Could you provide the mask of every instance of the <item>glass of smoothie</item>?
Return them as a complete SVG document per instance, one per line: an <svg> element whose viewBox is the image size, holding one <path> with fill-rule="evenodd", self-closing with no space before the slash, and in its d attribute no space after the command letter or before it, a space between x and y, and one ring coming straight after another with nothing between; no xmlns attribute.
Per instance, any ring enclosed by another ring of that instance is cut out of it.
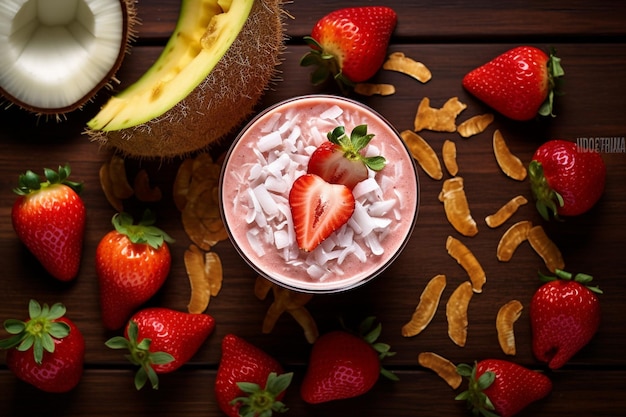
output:
<svg viewBox="0 0 626 417"><path fill-rule="evenodd" d="M225 158L221 175L220 198L222 216L231 241L241 256L258 274L279 285L296 291L314 293L333 293L357 287L379 275L394 261L405 246L415 226L419 203L419 185L415 163L399 134L383 117L368 107L351 99L327 95L309 95L286 100L268 108L255 117L238 135ZM364 124L373 137L363 152L367 156L382 155L387 161L382 171L369 171L369 177L352 188L356 208L350 219L312 251L303 251L297 245L288 199L293 181L306 173L310 156L319 145L327 140L327 133L342 125L348 135L354 127Z"/></svg>

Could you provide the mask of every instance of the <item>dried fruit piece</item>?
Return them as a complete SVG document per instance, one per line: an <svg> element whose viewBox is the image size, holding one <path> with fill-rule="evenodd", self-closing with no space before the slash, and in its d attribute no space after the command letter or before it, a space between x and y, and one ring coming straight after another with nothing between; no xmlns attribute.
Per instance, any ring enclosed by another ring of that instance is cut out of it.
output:
<svg viewBox="0 0 626 417"><path fill-rule="evenodd" d="M210 297L209 281L205 272L204 255L198 246L191 244L184 254L184 261L191 288L190 300L187 306L188 312L192 314L199 314L205 311L209 305Z"/></svg>
<svg viewBox="0 0 626 417"><path fill-rule="evenodd" d="M468 106L459 101L457 97L453 97L447 100L443 107L439 109L430 107L430 98L424 97L419 104L414 121L414 131L418 132L424 129L429 130L443 132L452 132L456 131L456 117Z"/></svg>
<svg viewBox="0 0 626 417"><path fill-rule="evenodd" d="M354 92L361 95L366 96L370 96L377 95L386 96L395 94L396 91L394 85L390 84L380 83L357 83L354 87Z"/></svg>
<svg viewBox="0 0 626 417"><path fill-rule="evenodd" d="M496 321L496 327L500 346L503 352L507 355L516 355L516 347L514 331L514 324L520 316L523 308L523 306L521 302L517 300L512 300L501 306L497 314Z"/></svg>
<svg viewBox="0 0 626 417"><path fill-rule="evenodd" d="M136 175L134 179L134 185L135 195L138 200L144 202L156 202L161 200L162 196L161 189L157 186L151 188L149 176L145 169L141 169Z"/></svg>
<svg viewBox="0 0 626 417"><path fill-rule="evenodd" d="M443 186L438 198L444 205L444 210L447 218L451 225L460 233L465 236L471 237L478 233L478 229L475 221L472 217L464 189L463 177L455 177L447 179L443 182Z"/></svg>
<svg viewBox="0 0 626 417"><path fill-rule="evenodd" d="M471 117L463 122L457 126L456 130L462 137L467 138L478 134L484 132L487 127L492 123L494 118L492 113L486 113L484 114L480 114Z"/></svg>
<svg viewBox="0 0 626 417"><path fill-rule="evenodd" d="M446 249L449 255L456 260L459 265L466 271L470 279L472 286L472 290L477 293L482 292L482 288L486 282L486 275L481 265L470 249L459 240L449 235L446 242Z"/></svg>
<svg viewBox="0 0 626 417"><path fill-rule="evenodd" d="M428 142L415 132L408 130L399 133L412 155L426 173L428 175L435 180L439 180L443 178L443 171L439 160L435 152Z"/></svg>
<svg viewBox="0 0 626 417"><path fill-rule="evenodd" d="M458 165L456 159L456 145L454 141L449 140L445 140L442 147L442 157L444 165L446 169L451 176L456 176L458 173Z"/></svg>
<svg viewBox="0 0 626 417"><path fill-rule="evenodd" d="M408 75L424 84L432 78L431 71L422 63L406 56L401 52L393 52L383 64L383 69L402 73Z"/></svg>
<svg viewBox="0 0 626 417"><path fill-rule="evenodd" d="M120 213L124 211L123 204L122 200L115 195L111 178L109 171L110 167L106 161L101 167L99 171L99 178L102 189L107 200L116 211Z"/></svg>
<svg viewBox="0 0 626 417"><path fill-rule="evenodd" d="M207 252L204 259L205 265L204 271L206 276L209 283L209 288L211 296L217 296L221 290L223 279L223 269L222 265L221 260L218 254L214 252Z"/></svg>
<svg viewBox="0 0 626 417"><path fill-rule="evenodd" d="M521 181L525 179L527 175L527 171L524 165L518 157L512 154L506 143L504 138L500 131L496 130L493 135L493 149L496 160L503 173L509 177L515 180Z"/></svg>
<svg viewBox="0 0 626 417"><path fill-rule="evenodd" d="M434 371L453 389L458 388L462 382L462 376L457 371L456 365L449 360L433 352L421 352L418 356L418 361L420 365Z"/></svg>
<svg viewBox="0 0 626 417"><path fill-rule="evenodd" d="M528 231L527 237L531 246L539 256L543 259L546 266L553 274L557 269L564 270L565 266L561 252L554 242L547 236L542 226L538 225L533 227Z"/></svg>
<svg viewBox="0 0 626 417"><path fill-rule="evenodd" d="M495 228L503 224L507 220L516 212L519 207L528 203L527 199L523 195L518 195L510 200L497 210L494 214L489 215L485 218L485 222L490 228Z"/></svg>
<svg viewBox="0 0 626 417"><path fill-rule="evenodd" d="M272 331L280 316L285 312L289 313L298 323L303 329L306 340L312 344L317 340L319 333L315 320L305 306L311 299L314 295L307 293L296 292L274 284L262 277L258 275L255 285L254 293L261 300L265 299L271 288L274 296L274 300L267 311L262 326L262 332L268 335Z"/></svg>
<svg viewBox="0 0 626 417"><path fill-rule="evenodd" d="M129 184L126 172L125 164L125 160L121 157L117 155L113 155L109 161L109 167L108 174L111 179L113 191L113 194L120 199L126 199L131 197L134 193L133 187Z"/></svg>
<svg viewBox="0 0 626 417"><path fill-rule="evenodd" d="M199 314L205 311L209 304L211 296L217 296L221 288L223 279L223 271L221 261L218 254L214 252L203 253L196 245L191 244L184 254L184 258L185 266L191 286L191 294L188 306L188 312L194 314Z"/></svg>
<svg viewBox="0 0 626 417"><path fill-rule="evenodd" d="M514 224L505 231L500 240L497 247L497 258L499 261L506 262L510 261L517 247L528 238L528 234L533 224L529 221L525 220L524 221L520 221Z"/></svg>
<svg viewBox="0 0 626 417"><path fill-rule="evenodd" d="M173 186L173 199L178 210L182 211L187 203L187 196L192 179L194 160L193 158L187 158L182 162L177 171Z"/></svg>
<svg viewBox="0 0 626 417"><path fill-rule="evenodd" d="M457 345L461 347L465 346L467 338L468 316L468 310L469 304L474 292L470 281L463 281L454 291L451 295L446 305L446 315L448 323L448 334L451 340Z"/></svg>
<svg viewBox="0 0 626 417"><path fill-rule="evenodd" d="M440 301L440 298L446 285L446 276L441 274L435 276L428 282L421 295L420 300L409 322L402 327L402 335L405 337L411 337L416 335L426 328L433 318Z"/></svg>

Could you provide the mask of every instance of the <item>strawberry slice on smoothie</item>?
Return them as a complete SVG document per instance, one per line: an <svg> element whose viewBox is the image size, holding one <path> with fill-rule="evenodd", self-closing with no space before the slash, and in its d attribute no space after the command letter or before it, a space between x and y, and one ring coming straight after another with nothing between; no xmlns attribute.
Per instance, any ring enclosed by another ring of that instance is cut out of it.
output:
<svg viewBox="0 0 626 417"><path fill-rule="evenodd" d="M351 217L355 209L355 199L350 189L343 184L331 184L315 174L305 174L295 180L289 194L289 201L297 242L300 249L309 252L313 250L336 230L345 224Z"/></svg>

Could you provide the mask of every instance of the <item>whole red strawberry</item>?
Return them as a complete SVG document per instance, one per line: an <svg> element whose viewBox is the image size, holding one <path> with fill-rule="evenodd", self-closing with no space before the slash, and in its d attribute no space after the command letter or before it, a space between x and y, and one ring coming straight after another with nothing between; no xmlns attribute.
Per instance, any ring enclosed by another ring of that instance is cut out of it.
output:
<svg viewBox="0 0 626 417"><path fill-rule="evenodd" d="M531 301L530 312L533 354L541 361L546 362L551 369L558 369L564 365L593 338L600 324L601 312L599 300L597 296L602 291L597 287L588 286L593 278L586 274L573 274L556 269L556 277L540 276L545 283L536 291Z"/></svg>
<svg viewBox="0 0 626 417"><path fill-rule="evenodd" d="M314 65L318 68L312 73L312 81L315 85L323 83L329 76L334 78L342 87L348 87L371 78L379 69L382 65L386 56L389 40L397 22L397 16L394 10L388 7L380 6L364 6L338 9L321 18L314 27L310 37L303 38L313 49L301 59L301 65L306 66Z"/></svg>
<svg viewBox="0 0 626 417"><path fill-rule="evenodd" d="M50 307L45 303L42 307L36 300L30 300L29 307L29 319L25 321L11 319L4 321L4 329L13 336L0 341L0 349L7 349L6 362L9 369L20 379L46 392L59 393L70 391L79 383L82 377L85 352L85 343L83 335L72 321L64 316L66 312L65 306L59 303L54 304Z"/></svg>
<svg viewBox="0 0 626 417"><path fill-rule="evenodd" d="M191 359L214 329L215 321L212 316L205 314L192 314L161 307L151 307L139 311L131 317L125 329L125 337L117 336L110 339L105 343L111 349L126 349L130 351L129 360L140 367L135 377L135 386L139 391L149 379L153 389L158 389L158 374L168 373L177 369Z"/></svg>
<svg viewBox="0 0 626 417"><path fill-rule="evenodd" d="M342 184L352 189L360 182L368 178L369 174L368 168L375 171L382 170L386 162L383 156L364 156L361 152L375 135L367 132L367 125L359 125L354 128L349 137L345 133L345 127L339 126L327 134L328 141L323 143L312 154L308 164L307 172L319 176L329 183Z"/></svg>
<svg viewBox="0 0 626 417"><path fill-rule="evenodd" d="M487 359L476 363L474 367L466 364L460 364L457 368L457 372L468 379L468 390L458 395L455 399L467 401L468 406L472 411L474 415L509 417L517 414L531 403L548 396L552 389L552 382L546 375L529 369L509 361L496 359Z"/></svg>
<svg viewBox="0 0 626 417"><path fill-rule="evenodd" d="M12 208L12 225L18 237L51 275L61 281L70 281L77 276L81 261L86 214L84 203L78 194L82 188L82 184L68 180L71 171L69 165L59 166L58 172L47 168L44 169L44 181L36 174L30 170L19 176L18 185L13 191L19 195Z"/></svg>
<svg viewBox="0 0 626 417"><path fill-rule="evenodd" d="M351 190L343 184L331 184L314 174L305 174L296 179L293 184L288 198L297 241L299 248L305 251L312 251L335 231L346 223L354 212L356 203Z"/></svg>
<svg viewBox="0 0 626 417"><path fill-rule="evenodd" d="M556 80L564 74L559 58L551 54L550 56L538 48L530 46L520 46L509 50L483 65L467 73L462 81L463 87L469 92L501 114L514 120L523 121L532 119L538 115L544 116L553 115L553 106Z"/></svg>
<svg viewBox="0 0 626 417"><path fill-rule="evenodd" d="M307 370L301 386L301 396L304 401L313 404L355 397L366 393L373 387L378 380L381 373L391 379L397 379L394 375L381 367L381 361L384 357L391 356L395 352L389 352L389 345L374 342L380 334L381 328L380 324L363 336L357 335L344 330L333 331L320 336L313 346ZM362 330L370 329L374 318L368 318L362 325Z"/></svg>
<svg viewBox="0 0 626 417"><path fill-rule="evenodd" d="M169 273L171 264L171 255L167 242L173 241L166 233L153 225L155 220L152 212L146 212L140 224L134 224L132 216L125 213L116 214L111 221L115 229L106 234L99 243L96 250L96 270L99 281L100 300L103 324L106 329L115 330L123 327L132 313L155 294L164 283Z"/></svg>
<svg viewBox="0 0 626 417"><path fill-rule="evenodd" d="M557 218L561 216L575 216L585 213L595 205L603 193L606 179L606 166L600 154L594 150L581 149L573 142L557 139L545 142L537 149L529 165L529 175L537 209L544 219Z"/></svg>
<svg viewBox="0 0 626 417"><path fill-rule="evenodd" d="M293 373L284 373L281 364L275 359L262 350L243 339L233 334L227 334L222 341L222 354L216 377L215 388L216 399L221 410L230 417L249 416L271 416L273 412L283 412L287 410L281 400L292 379Z"/></svg>

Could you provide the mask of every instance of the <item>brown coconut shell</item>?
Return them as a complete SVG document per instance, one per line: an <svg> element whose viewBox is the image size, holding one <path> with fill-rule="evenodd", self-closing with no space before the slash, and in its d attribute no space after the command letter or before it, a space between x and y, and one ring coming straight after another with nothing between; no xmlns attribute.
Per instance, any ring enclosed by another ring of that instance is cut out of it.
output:
<svg viewBox="0 0 626 417"><path fill-rule="evenodd" d="M114 131L86 131L91 139L128 157L149 158L169 158L187 155L196 151L205 149L234 131L252 112L269 85L276 80L277 70L284 47L284 12L281 0L256 0L248 18L237 38L209 75L186 97L163 115L136 127Z"/></svg>
<svg viewBox="0 0 626 417"><path fill-rule="evenodd" d="M80 109L86 104L94 99L98 92L105 88L113 89L113 84L120 84L115 75L121 66L126 55L130 52L131 46L131 42L135 39L136 33L136 26L138 22L135 4L135 0L120 0L124 20L123 23L122 44L115 62L102 80L81 98L75 102L67 106L60 108L46 108L33 105L25 102L10 94L0 86L0 96L8 102L34 114L44 116L51 116L55 117L57 121L63 121L63 115Z"/></svg>

